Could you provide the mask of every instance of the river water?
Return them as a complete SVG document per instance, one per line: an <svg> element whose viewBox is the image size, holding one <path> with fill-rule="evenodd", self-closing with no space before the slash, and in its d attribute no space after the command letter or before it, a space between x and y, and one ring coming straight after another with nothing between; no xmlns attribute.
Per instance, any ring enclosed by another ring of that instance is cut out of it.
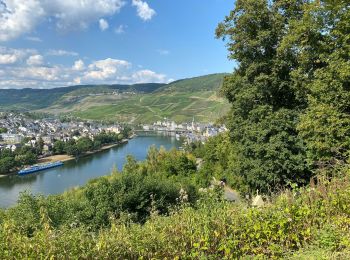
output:
<svg viewBox="0 0 350 260"><path fill-rule="evenodd" d="M91 179L105 175L110 174L113 168L122 169L127 155L132 155L138 160L144 160L147 154L148 148L153 145L157 147L164 146L166 149L177 148L182 144L173 137L154 134L137 137L122 145L87 157L81 158L77 161L72 161L66 162L64 166L24 176L14 175L0 178L0 208L6 208L15 205L21 192L27 191L33 194L40 194L45 195L62 193L68 189L84 185Z"/></svg>

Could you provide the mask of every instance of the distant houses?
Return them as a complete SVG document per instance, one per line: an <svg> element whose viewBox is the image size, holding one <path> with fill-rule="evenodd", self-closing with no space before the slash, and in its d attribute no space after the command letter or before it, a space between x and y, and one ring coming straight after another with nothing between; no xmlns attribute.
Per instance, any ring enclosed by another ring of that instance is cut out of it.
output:
<svg viewBox="0 0 350 260"><path fill-rule="evenodd" d="M181 136L185 138L185 143L190 143L199 141L204 143L209 137L212 137L227 131L227 128L224 126L215 126L212 124L198 123L193 121L188 123L183 123L177 124L176 122L165 119L166 120L154 122L153 124L145 124L141 126L144 131L159 131L173 133L177 136Z"/></svg>
<svg viewBox="0 0 350 260"><path fill-rule="evenodd" d="M0 133L0 150L7 149L14 151L22 145L35 148L38 144L39 140L43 142L43 152L47 154L51 151L56 141L60 141L67 142L73 139L78 140L83 137L87 137L93 140L95 136L103 132L119 134L124 128L118 124L110 125L106 126L92 121L84 122L68 121L70 122L62 122L58 119L50 118L38 120L29 118L25 114L17 113L0 113L0 128L6 129L6 133Z"/></svg>

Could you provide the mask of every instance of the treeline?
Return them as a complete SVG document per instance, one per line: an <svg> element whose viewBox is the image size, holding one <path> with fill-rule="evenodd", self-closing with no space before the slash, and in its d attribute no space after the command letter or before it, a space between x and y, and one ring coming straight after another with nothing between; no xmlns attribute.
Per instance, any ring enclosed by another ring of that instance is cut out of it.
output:
<svg viewBox="0 0 350 260"><path fill-rule="evenodd" d="M21 148L17 149L13 152L10 149L6 149L0 150L0 174L7 174L12 170L23 167L23 166L28 165L34 164L37 162L38 154L39 153L38 148L34 148L26 146L22 146Z"/></svg>
<svg viewBox="0 0 350 260"><path fill-rule="evenodd" d="M66 142L58 140L54 142L53 149L53 154L67 154L72 156L77 157L89 151L99 150L104 145L116 143L126 138L128 138L131 130L130 128L125 128L120 134L103 132L93 137L92 139L88 137L80 137L76 140L72 139ZM80 135L77 132L75 136Z"/></svg>

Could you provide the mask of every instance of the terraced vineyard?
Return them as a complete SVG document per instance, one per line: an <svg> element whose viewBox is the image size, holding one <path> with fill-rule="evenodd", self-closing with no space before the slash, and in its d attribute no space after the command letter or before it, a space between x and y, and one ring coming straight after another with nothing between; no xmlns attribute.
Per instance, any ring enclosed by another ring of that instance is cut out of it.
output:
<svg viewBox="0 0 350 260"><path fill-rule="evenodd" d="M218 97L214 91L205 91L203 92L197 92L189 93L185 92L165 93L162 92L143 95L138 95L118 101L117 104L95 106L79 112L72 112L75 116L97 120L109 120L114 119L120 121L125 121L133 123L138 122L142 123L153 122L165 118L169 118L178 122L191 121L194 116L197 121L205 122L214 121L225 114L228 109L228 105L224 99Z"/></svg>

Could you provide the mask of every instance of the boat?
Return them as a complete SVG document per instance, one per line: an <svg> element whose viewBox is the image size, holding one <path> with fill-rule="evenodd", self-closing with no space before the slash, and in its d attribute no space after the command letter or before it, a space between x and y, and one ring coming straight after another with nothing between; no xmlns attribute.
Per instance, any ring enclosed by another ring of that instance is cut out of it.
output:
<svg viewBox="0 0 350 260"><path fill-rule="evenodd" d="M63 165L63 162L59 161L56 161L56 162L44 164L38 165L34 165L30 167L23 169L18 172L19 175L24 175L33 173L44 170L61 166Z"/></svg>

